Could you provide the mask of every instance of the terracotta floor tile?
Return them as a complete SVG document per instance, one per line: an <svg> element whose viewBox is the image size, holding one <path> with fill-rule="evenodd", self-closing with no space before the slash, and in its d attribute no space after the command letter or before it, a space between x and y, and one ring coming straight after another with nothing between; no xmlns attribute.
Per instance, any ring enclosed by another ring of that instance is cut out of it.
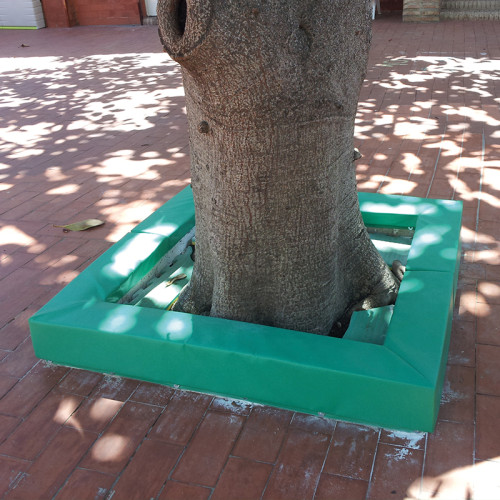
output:
<svg viewBox="0 0 500 500"><path fill-rule="evenodd" d="M467 285L457 290L455 303L454 314L454 320L467 321L475 321L476 303L476 289L475 285Z"/></svg>
<svg viewBox="0 0 500 500"><path fill-rule="evenodd" d="M0 399L7 394L12 387L18 382L19 382L19 379L15 377L0 375Z"/></svg>
<svg viewBox="0 0 500 500"><path fill-rule="evenodd" d="M81 432L63 427L43 452L14 489L10 490L6 497L10 499L22 499L31 500L35 498L50 498L55 495L73 469L78 463L97 437L96 435L85 431Z"/></svg>
<svg viewBox="0 0 500 500"><path fill-rule="evenodd" d="M486 264L484 265L485 271L485 279L489 281L496 281L500 280L500 270L498 264L490 265L491 264Z"/></svg>
<svg viewBox="0 0 500 500"><path fill-rule="evenodd" d="M0 412L9 415L22 417L31 411L31 410L58 382L63 377L68 369L63 367L47 366L43 364L39 364L25 377L12 388L0 401Z"/></svg>
<svg viewBox="0 0 500 500"><path fill-rule="evenodd" d="M82 462L80 467L107 473L117 475L126 464L157 418L161 410L159 407L152 406L139 403L127 402L96 442Z"/></svg>
<svg viewBox="0 0 500 500"><path fill-rule="evenodd" d="M154 441L145 439L131 461L127 466L121 476L118 482L113 488L112 497L117 499L130 500L141 500L147 498L155 498L158 494L183 450L182 446L175 445L161 441Z"/></svg>
<svg viewBox="0 0 500 500"><path fill-rule="evenodd" d="M337 420L317 416L300 413L295 413L290 424L291 428L302 430L307 432L327 434L330 435L334 432L337 424Z"/></svg>
<svg viewBox="0 0 500 500"><path fill-rule="evenodd" d="M43 447L49 442L75 410L81 402L81 397L63 394L52 391L43 399L33 411L16 429L0 447L0 453L28 460L34 460Z"/></svg>
<svg viewBox="0 0 500 500"><path fill-rule="evenodd" d="M210 409L212 410L231 413L237 415L248 416L252 410L253 404L247 401L229 398L219 397L215 397L210 405Z"/></svg>
<svg viewBox="0 0 500 500"><path fill-rule="evenodd" d="M444 420L468 423L472 423L474 418L475 375L475 368L456 365L448 365L445 378L441 400L441 404L438 417L440 420Z"/></svg>
<svg viewBox="0 0 500 500"><path fill-rule="evenodd" d="M477 349L477 392L480 394L486 394L500 396L500 346L484 345L478 344Z"/></svg>
<svg viewBox="0 0 500 500"><path fill-rule="evenodd" d="M7 490L15 485L22 475L22 473L28 469L32 464L31 462L21 460L14 458L0 456L0 495L4 495Z"/></svg>
<svg viewBox="0 0 500 500"><path fill-rule="evenodd" d="M173 388L167 386L152 384L142 381L138 388L135 390L130 399L134 401L165 407L168 403L175 391Z"/></svg>
<svg viewBox="0 0 500 500"><path fill-rule="evenodd" d="M260 461L274 463L277 458L284 438L293 414L289 411L263 406L255 406L248 418L233 450L232 455Z"/></svg>
<svg viewBox="0 0 500 500"><path fill-rule="evenodd" d="M500 345L500 305L496 304L488 304L478 303L477 308L478 312L477 317L477 342L481 344Z"/></svg>
<svg viewBox="0 0 500 500"><path fill-rule="evenodd" d="M460 279L467 280L473 280L484 279L485 275L485 269L482 262L462 262L460 265ZM475 218L473 223L475 225ZM478 300L478 297L476 297L476 300Z"/></svg>
<svg viewBox="0 0 500 500"><path fill-rule="evenodd" d="M55 497L58 500L74 500L78 497L78 500L104 500L107 496L110 488L115 480L114 476L95 471L80 469L75 469L63 487Z"/></svg>
<svg viewBox="0 0 500 500"><path fill-rule="evenodd" d="M24 376L38 361L34 353L31 341L31 339L28 339L16 348L17 349L6 356L0 363L0 374L12 376L20 378Z"/></svg>
<svg viewBox="0 0 500 500"><path fill-rule="evenodd" d="M331 438L323 434L314 434L292 429L290 429L287 435L264 495L263 499L274 500L286 499L290 500L297 499L304 500L313 498L320 478L321 471Z"/></svg>
<svg viewBox="0 0 500 500"><path fill-rule="evenodd" d="M381 443L390 444L403 447L418 449L424 449L426 440L426 433L420 432L410 432L385 429L381 429L380 441Z"/></svg>
<svg viewBox="0 0 500 500"><path fill-rule="evenodd" d="M18 348L18 346L24 342L29 335L28 318L35 312L34 308L30 307L21 313L13 320L0 329L0 349L10 350L12 351Z"/></svg>
<svg viewBox="0 0 500 500"><path fill-rule="evenodd" d="M162 492L158 498L158 500L207 500L212 493L211 489L201 486L183 483L171 480L167 482Z"/></svg>
<svg viewBox="0 0 500 500"><path fill-rule="evenodd" d="M496 459L500 456L500 434L497 429L500 429L500 397L483 395L477 395L476 400L476 458L481 460Z"/></svg>
<svg viewBox="0 0 500 500"><path fill-rule="evenodd" d="M73 368L61 382L58 387L63 391L83 396L88 396L98 383L102 381L103 375L99 373L76 369Z"/></svg>
<svg viewBox="0 0 500 500"><path fill-rule="evenodd" d="M321 474L319 484L314 497L315 500L364 500L366 496L368 487L368 482L366 481L327 474Z"/></svg>
<svg viewBox="0 0 500 500"><path fill-rule="evenodd" d="M59 262L79 246L79 241L66 235L69 233L62 233L62 238L56 243L43 252L39 254L33 259L33 263L37 264L41 269L54 266L60 267Z"/></svg>
<svg viewBox="0 0 500 500"><path fill-rule="evenodd" d="M385 500L391 498L400 499L405 498L409 490L420 487L420 482L424 455L424 451L409 448L399 447L383 444L379 444L375 461L372 478L367 498L372 499L381 499Z"/></svg>
<svg viewBox="0 0 500 500"><path fill-rule="evenodd" d="M266 464L235 457L231 457L226 464L212 496L210 500L226 500L232 498L240 500L252 500L261 497L270 475L273 468L272 464Z"/></svg>
<svg viewBox="0 0 500 500"><path fill-rule="evenodd" d="M490 281L482 280L478 282L478 292L477 301L481 303L492 305L500 305L500 281ZM498 314L500 317L500 312Z"/></svg>
<svg viewBox="0 0 500 500"><path fill-rule="evenodd" d="M498 240L500 236L500 223L497 219L493 221L485 220L480 220L478 227L478 232L491 236L496 237Z"/></svg>
<svg viewBox="0 0 500 500"><path fill-rule="evenodd" d="M476 326L474 322L469 322L453 321L448 358L448 363L466 366L475 366L475 354L476 332Z"/></svg>
<svg viewBox="0 0 500 500"><path fill-rule="evenodd" d="M17 279L16 271L7 276L0 285L11 292L1 299L0 316L0 325L3 325L12 320L24 311L28 307L29 307L42 296L48 299L51 295L49 288L41 283L42 278L31 270L28 273L30 277L31 284L22 283L16 283ZM12 278L13 283L8 284L4 282Z"/></svg>
<svg viewBox="0 0 500 500"><path fill-rule="evenodd" d="M432 183L429 195L430 198L445 199L450 199L453 194L453 187L450 182L446 179L436 179Z"/></svg>
<svg viewBox="0 0 500 500"><path fill-rule="evenodd" d="M11 296L18 298L26 291L28 290L29 286L33 281L34 276L34 272L21 267L15 270L7 276L0 280L1 287L0 290L0 298L5 299L2 303L2 307L3 309L6 299ZM15 317L15 315L10 317Z"/></svg>
<svg viewBox="0 0 500 500"><path fill-rule="evenodd" d="M6 415L0 415L0 444L4 442L14 429L21 423L21 419L19 418Z"/></svg>
<svg viewBox="0 0 500 500"><path fill-rule="evenodd" d="M494 221L498 219L498 207L487 203L486 200L482 200L481 203L479 211L479 216L480 220L485 221Z"/></svg>
<svg viewBox="0 0 500 500"><path fill-rule="evenodd" d="M91 240L79 245L72 253L77 254L75 255L92 258L99 256L107 250L110 246L109 242L96 240Z"/></svg>
<svg viewBox="0 0 500 500"><path fill-rule="evenodd" d="M473 463L474 439L474 427L470 424L438 421L434 432L428 435L428 441L426 453L426 460L424 470L424 476L431 476L435 477L445 473L450 470L462 467L471 467Z"/></svg>
<svg viewBox="0 0 500 500"><path fill-rule="evenodd" d="M195 434L191 443L173 473L172 478L178 481L189 482L196 478L196 484L214 487L243 424L243 417L216 412L208 412Z"/></svg>
<svg viewBox="0 0 500 500"><path fill-rule="evenodd" d="M9 197L9 199L5 198L5 202L2 205L2 213L4 213L11 209L19 206L20 205L36 196L36 190L27 190L25 191Z"/></svg>
<svg viewBox="0 0 500 500"><path fill-rule="evenodd" d="M206 411L209 405L212 400L211 396L201 394L193 392L177 391L172 397L163 413L155 424L149 437L153 439L161 439L176 444L187 444L193 433Z"/></svg>
<svg viewBox="0 0 500 500"><path fill-rule="evenodd" d="M112 420L122 407L124 403L115 400L102 398L96 399L86 399L73 415L67 420L66 425L78 429L83 429L98 433L102 432L111 420Z"/></svg>
<svg viewBox="0 0 500 500"><path fill-rule="evenodd" d="M343 422L339 422L333 436L333 438L324 467L324 472L333 475L340 475L356 479L368 480L370 477L371 470L379 435L378 431L372 428Z"/></svg>
<svg viewBox="0 0 500 500"><path fill-rule="evenodd" d="M139 381L110 375L105 375L103 379L95 388L90 395L93 399L102 398L111 399L124 402L127 401L138 387L140 383Z"/></svg>

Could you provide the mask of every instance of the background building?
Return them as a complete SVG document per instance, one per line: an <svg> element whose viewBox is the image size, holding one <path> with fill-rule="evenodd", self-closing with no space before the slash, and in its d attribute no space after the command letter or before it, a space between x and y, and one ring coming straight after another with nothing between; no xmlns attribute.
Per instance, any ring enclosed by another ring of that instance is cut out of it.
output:
<svg viewBox="0 0 500 500"><path fill-rule="evenodd" d="M123 25L156 24L156 16L157 0L0 0L0 28L13 27L21 28L66 27L81 25ZM380 0L382 14L390 12L402 12L403 21L410 22L434 22L447 19L486 20L500 20L500 0Z"/></svg>

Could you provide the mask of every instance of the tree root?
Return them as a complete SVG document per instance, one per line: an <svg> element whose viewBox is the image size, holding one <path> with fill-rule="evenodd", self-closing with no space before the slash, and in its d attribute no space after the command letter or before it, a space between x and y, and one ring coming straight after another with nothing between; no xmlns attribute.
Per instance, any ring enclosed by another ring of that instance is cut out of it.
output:
<svg viewBox="0 0 500 500"><path fill-rule="evenodd" d="M392 264L391 270L394 275L398 280L400 282L402 281L404 274L406 270L406 266L405 266L398 260L394 260Z"/></svg>
<svg viewBox="0 0 500 500"><path fill-rule="evenodd" d="M345 334L350 324L350 322L354 309L352 308L342 314L340 318L334 322L328 335L328 336L338 338L342 338Z"/></svg>
<svg viewBox="0 0 500 500"><path fill-rule="evenodd" d="M404 275L406 268L398 259L392 262L391 271L396 279L397 285L397 290L392 289L388 289L381 293L378 293L364 299L348 309L334 322L328 335L332 337L341 338L344 336L349 326L352 315L355 311L365 310L394 304L396 300L400 285Z"/></svg>

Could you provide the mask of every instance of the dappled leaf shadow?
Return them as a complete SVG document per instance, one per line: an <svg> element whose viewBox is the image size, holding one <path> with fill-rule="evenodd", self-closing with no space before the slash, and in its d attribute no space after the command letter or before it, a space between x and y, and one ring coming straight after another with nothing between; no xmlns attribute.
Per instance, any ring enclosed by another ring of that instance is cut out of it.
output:
<svg viewBox="0 0 500 500"><path fill-rule="evenodd" d="M106 27L35 31L31 32L7 31L0 33L0 69L2 76L0 96L0 247L0 278L8 277L17 288L5 301L0 320L8 322L33 303L41 305L70 281L97 256L189 183L189 156L182 79L177 65L163 52L155 28ZM52 227L86 219L100 219L106 223L101 227L80 233L63 233L63 229ZM30 47L20 49L21 41Z"/></svg>
<svg viewBox="0 0 500 500"><path fill-rule="evenodd" d="M498 58L492 57L486 40L473 45L466 41L463 31L457 32L448 50L441 45L439 51L423 39L437 35L435 30L447 31L447 24L419 26L405 34L387 32L390 22L381 21L374 24L374 36L368 73L361 94L356 125L355 146L359 148L364 157L356 163L359 190L424 197L460 200L464 203L462 240L465 264L480 278L500 279L500 274L493 267L497 259L500 228L496 222L496 211L500 206L500 158L499 137L500 114L497 85L500 74Z"/></svg>
<svg viewBox="0 0 500 500"><path fill-rule="evenodd" d="M4 227L11 221L31 239L41 235L59 237L61 232L50 228L51 224L62 224L89 217L105 220L107 229L100 231L98 237L113 241L166 201L189 182L189 166L182 80L177 65L162 51L154 29L149 31L148 50L142 53L129 53L126 39L134 35L134 30L123 31L124 39L117 53L106 51L106 41L114 38L102 30L97 30L100 50L91 50L85 45L90 39L95 46L96 40L80 30L72 31L77 40L65 41L61 35L70 31L55 30L49 39L71 45L62 51L55 43L37 49L36 37L20 58L8 57L9 49L5 48L0 55L2 66L2 92L0 98L2 138L0 168L0 217ZM3 250L10 254L16 251L15 244ZM71 49L79 48L78 41L84 47L74 56ZM19 222L26 227L26 232L18 226ZM35 37L37 33L22 35Z"/></svg>

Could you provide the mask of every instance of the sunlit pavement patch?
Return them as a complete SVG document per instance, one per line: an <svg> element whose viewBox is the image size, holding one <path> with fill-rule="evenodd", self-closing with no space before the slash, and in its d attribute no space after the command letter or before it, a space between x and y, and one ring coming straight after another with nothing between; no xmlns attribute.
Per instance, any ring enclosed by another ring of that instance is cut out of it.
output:
<svg viewBox="0 0 500 500"><path fill-rule="evenodd" d="M188 186L101 256L29 320L36 356L56 363L241 399L303 412L398 429L432 431L436 421L444 378L460 257L461 202L365 193L358 194L366 226L414 229L406 271L383 344L371 343L362 338L337 339L265 326L120 303L119 298L150 273L159 260L176 246L194 228L194 210L191 190Z"/></svg>

